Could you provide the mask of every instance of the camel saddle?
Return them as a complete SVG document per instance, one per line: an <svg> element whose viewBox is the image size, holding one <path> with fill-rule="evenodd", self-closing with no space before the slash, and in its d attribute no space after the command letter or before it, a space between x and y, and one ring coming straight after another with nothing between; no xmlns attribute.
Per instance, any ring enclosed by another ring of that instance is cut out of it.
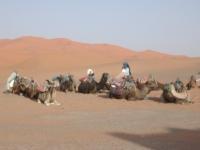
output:
<svg viewBox="0 0 200 150"><path fill-rule="evenodd" d="M111 85L110 90L110 92L116 95L122 95L123 93L124 88L122 87L118 87L114 85Z"/></svg>
<svg viewBox="0 0 200 150"><path fill-rule="evenodd" d="M91 76L87 77L83 77L79 79L80 82L83 83L81 82L86 82L91 83L91 81L95 78Z"/></svg>
<svg viewBox="0 0 200 150"><path fill-rule="evenodd" d="M38 83L37 82L33 80L32 82L31 80L27 87L28 88L33 87L37 87L38 85Z"/></svg>
<svg viewBox="0 0 200 150"><path fill-rule="evenodd" d="M116 95L122 95L123 93L124 87L126 82L127 81L123 79L119 79L117 80L113 80L111 84L110 91L112 93Z"/></svg>
<svg viewBox="0 0 200 150"><path fill-rule="evenodd" d="M41 83L43 84L38 84L37 89L38 91L42 92L46 92L48 88L48 87L47 83Z"/></svg>
<svg viewBox="0 0 200 150"><path fill-rule="evenodd" d="M63 83L67 81L69 81L69 77L68 76L64 76L61 81L61 83Z"/></svg>
<svg viewBox="0 0 200 150"><path fill-rule="evenodd" d="M148 77L145 77L141 78L137 78L137 82L142 83L146 83L147 82L149 78Z"/></svg>
<svg viewBox="0 0 200 150"><path fill-rule="evenodd" d="M52 79L52 81L53 81L57 80L58 76L54 76Z"/></svg>

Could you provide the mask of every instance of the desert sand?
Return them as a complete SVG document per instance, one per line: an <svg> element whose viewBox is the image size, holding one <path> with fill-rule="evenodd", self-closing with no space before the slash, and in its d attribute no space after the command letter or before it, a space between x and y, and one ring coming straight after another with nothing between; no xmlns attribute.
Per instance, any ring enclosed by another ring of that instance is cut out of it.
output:
<svg viewBox="0 0 200 150"><path fill-rule="evenodd" d="M165 83L175 81L178 77L186 85L191 75L197 74L200 69L200 57L192 58L182 55L177 56L161 53L151 50L141 52L133 51L118 46L106 44L91 44L76 42L66 39L46 39L38 37L21 37L17 39L4 39L0 40L0 67L1 71L0 80L0 99L1 103L0 108L0 149L13 149L17 150L28 149L47 149L51 150L58 149L86 150L90 149L95 150L99 149L108 150L131 150L135 149L140 150L170 150L168 149L195 150L200 149L200 108L200 89L192 89L188 91L195 104L185 104L161 103L160 98L162 91L152 91L148 96L149 100L133 101L110 99L106 90L96 94L86 94L57 92L57 101L62 104L59 106L46 106L28 98L13 94L4 94L5 82L14 69L18 69L21 76L32 77L39 82L44 82L56 75L72 73L75 77L77 85L80 84L79 79L85 76L87 69L91 68L95 73L96 80L99 81L103 73L109 73L110 76L115 76L121 71L122 63L125 61L129 63L134 78L149 76L151 74L155 77L158 82Z"/></svg>

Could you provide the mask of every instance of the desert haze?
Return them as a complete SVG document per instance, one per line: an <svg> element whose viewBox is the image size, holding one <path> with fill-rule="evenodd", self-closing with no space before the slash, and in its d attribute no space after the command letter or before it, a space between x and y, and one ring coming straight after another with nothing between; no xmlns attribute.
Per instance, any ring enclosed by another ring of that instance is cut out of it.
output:
<svg viewBox="0 0 200 150"><path fill-rule="evenodd" d="M139 52L127 49L119 46L106 44L90 44L77 42L62 38L52 39L47 39L29 36L31 37L22 37L15 39L4 39L0 40L0 67L1 71L0 84L2 90L0 94L1 105L0 108L0 132L1 136L0 145L0 149L67 149L101 149L128 150L137 149L141 150L152 149L157 150L170 149L183 150L194 149L199 149L200 145L199 141L200 137L200 89L195 89L187 90L195 104L186 104L164 103L159 100L163 90L152 91L148 96L149 100L133 101L110 99L108 90L104 90L99 93L93 94L69 93L57 92L57 100L61 105L59 106L38 104L36 100L14 94L4 94L5 86L7 79L15 68L19 71L20 76L27 77L32 77L36 80L41 83L47 79L51 80L53 76L63 74L73 74L76 80L77 88L80 83L79 79L85 76L87 69L91 68L95 73L95 79L99 82L103 73L109 73L110 76L116 76L121 70L124 60L129 63L133 77L136 79L139 77L146 77L152 74L156 80L162 83L173 82L178 78L186 85L192 75L196 75L200 70L200 57L193 58L179 54L178 56L158 52L151 50Z"/></svg>

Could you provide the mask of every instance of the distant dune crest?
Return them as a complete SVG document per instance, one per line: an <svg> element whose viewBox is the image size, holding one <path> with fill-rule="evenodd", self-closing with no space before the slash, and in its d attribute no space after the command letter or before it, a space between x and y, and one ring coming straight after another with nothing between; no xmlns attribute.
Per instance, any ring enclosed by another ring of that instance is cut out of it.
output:
<svg viewBox="0 0 200 150"><path fill-rule="evenodd" d="M64 67L74 63L79 67L84 66L90 65L92 62L92 65L96 65L109 63L135 59L155 59L178 58L188 58L188 56L180 55L174 55L166 54L158 52L151 50L149 50L138 52L124 48L119 46L106 44L90 44L72 41L64 38L46 39L42 37L25 36L15 39L4 39L0 40L0 55L2 59L0 61L0 66L5 67L14 66L20 68L26 68L32 66L41 68L42 67ZM53 64L55 65L48 65Z"/></svg>

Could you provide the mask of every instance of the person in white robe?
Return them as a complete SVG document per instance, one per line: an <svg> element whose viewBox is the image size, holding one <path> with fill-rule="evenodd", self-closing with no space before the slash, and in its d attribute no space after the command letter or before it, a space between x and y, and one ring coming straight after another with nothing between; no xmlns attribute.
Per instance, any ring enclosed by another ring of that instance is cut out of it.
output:
<svg viewBox="0 0 200 150"><path fill-rule="evenodd" d="M13 86L15 79L18 75L18 71L17 70L13 70L15 71L8 77L5 88L5 93L9 93L11 89Z"/></svg>
<svg viewBox="0 0 200 150"><path fill-rule="evenodd" d="M93 76L94 76L94 71L92 69L88 69L87 72L86 76L88 77Z"/></svg>

